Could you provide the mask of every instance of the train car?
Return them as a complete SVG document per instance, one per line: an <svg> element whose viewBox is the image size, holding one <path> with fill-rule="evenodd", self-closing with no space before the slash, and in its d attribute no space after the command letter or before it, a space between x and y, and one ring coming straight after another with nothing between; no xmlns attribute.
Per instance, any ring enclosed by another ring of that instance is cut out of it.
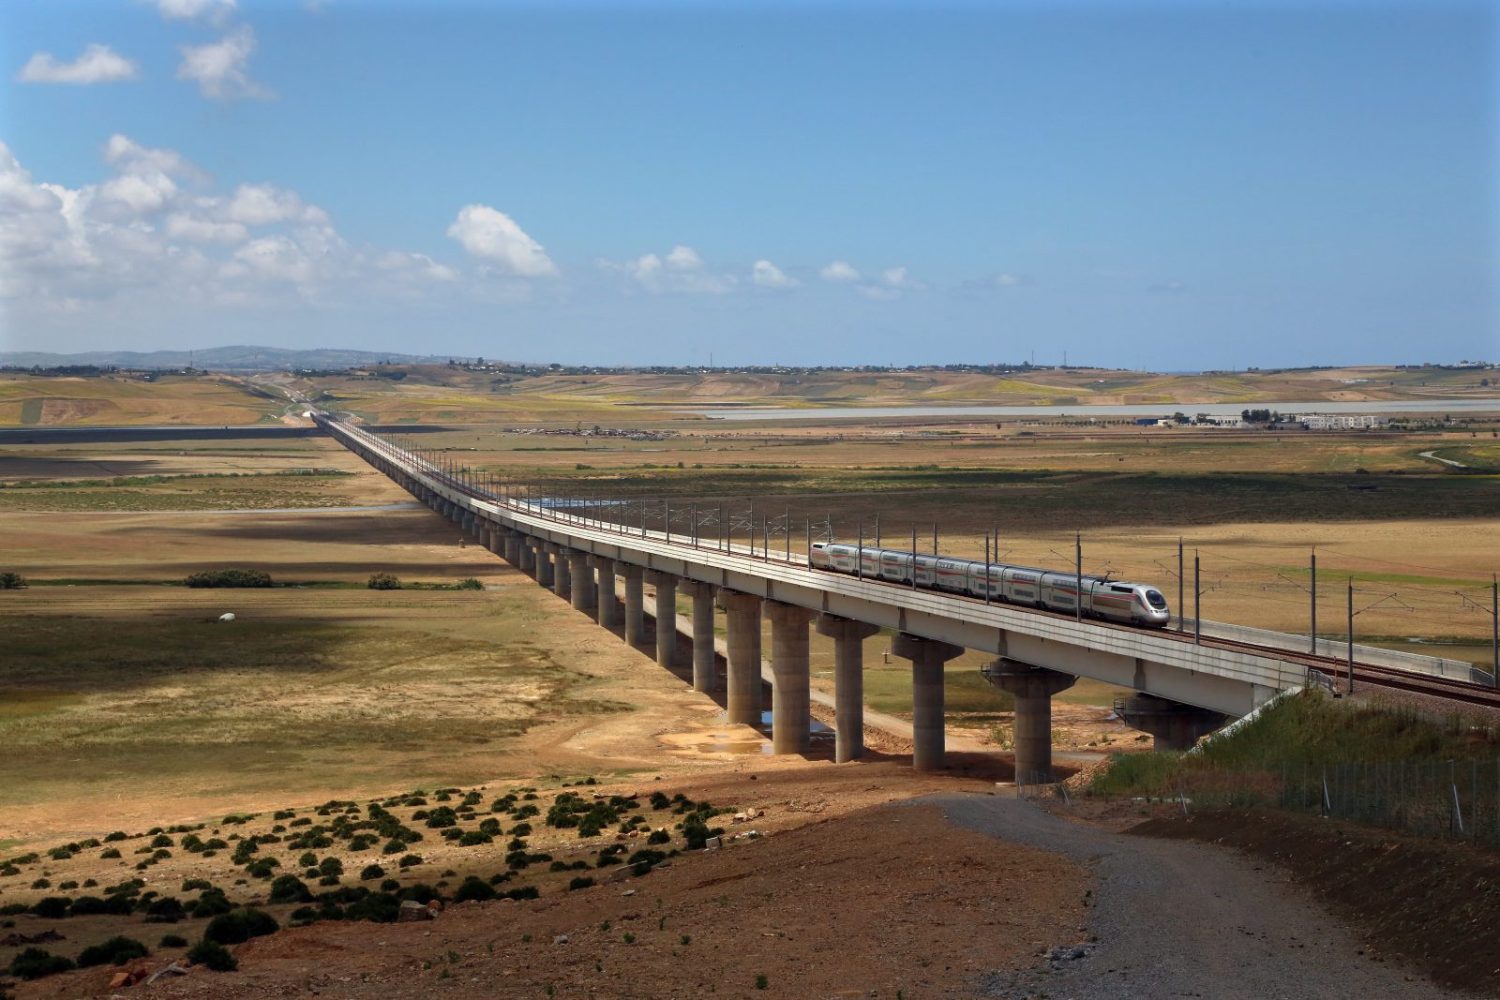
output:
<svg viewBox="0 0 1500 1000"><path fill-rule="evenodd" d="M809 555L812 568L861 576L865 578L971 596L1066 613L1080 613L1096 618L1145 627L1162 628L1171 621L1170 609L1160 590L1152 585L1119 581L1042 569L984 562L865 546L819 542L812 545Z"/></svg>

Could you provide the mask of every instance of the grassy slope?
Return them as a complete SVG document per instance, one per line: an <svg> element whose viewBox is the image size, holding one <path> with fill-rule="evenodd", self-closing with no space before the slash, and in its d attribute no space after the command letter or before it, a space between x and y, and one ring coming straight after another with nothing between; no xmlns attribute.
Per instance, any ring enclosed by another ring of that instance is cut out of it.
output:
<svg viewBox="0 0 1500 1000"><path fill-rule="evenodd" d="M0 375L0 425L233 425L251 424L271 419L283 408L278 400L262 397L239 381L219 376L164 376L151 383L119 375L90 378L47 378L6 373Z"/></svg>

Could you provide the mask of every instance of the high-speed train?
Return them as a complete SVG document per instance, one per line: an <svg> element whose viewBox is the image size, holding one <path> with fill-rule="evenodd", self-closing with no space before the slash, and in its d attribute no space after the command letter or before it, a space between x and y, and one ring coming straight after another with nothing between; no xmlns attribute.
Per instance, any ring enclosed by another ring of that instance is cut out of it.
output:
<svg viewBox="0 0 1500 1000"><path fill-rule="evenodd" d="M1080 604L1080 578L1072 573L914 553L908 551L815 541L810 550L811 567L912 586L915 572L915 587L956 593L1073 614ZM1166 600L1157 586L1082 576L1082 612L1092 617L1149 628L1164 628L1172 616Z"/></svg>

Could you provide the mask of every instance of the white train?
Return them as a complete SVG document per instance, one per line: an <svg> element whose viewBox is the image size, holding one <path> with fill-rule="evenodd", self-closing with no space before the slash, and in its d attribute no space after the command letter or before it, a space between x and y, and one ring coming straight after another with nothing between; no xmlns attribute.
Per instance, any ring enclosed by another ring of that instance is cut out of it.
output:
<svg viewBox="0 0 1500 1000"><path fill-rule="evenodd" d="M918 587L956 593L1073 614L1080 602L1079 578L1072 573L914 553L906 551L849 544L816 542L811 546L811 567L907 585ZM1171 612L1161 591L1156 586L1111 580L1086 575L1082 577L1082 612L1089 616L1148 628L1163 628L1171 621Z"/></svg>

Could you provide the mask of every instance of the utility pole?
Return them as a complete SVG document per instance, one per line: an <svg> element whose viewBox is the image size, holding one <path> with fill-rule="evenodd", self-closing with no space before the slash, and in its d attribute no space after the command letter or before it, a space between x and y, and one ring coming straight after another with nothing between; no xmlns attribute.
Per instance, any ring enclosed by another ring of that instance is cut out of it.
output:
<svg viewBox="0 0 1500 1000"><path fill-rule="evenodd" d="M1354 691L1354 612L1353 608L1354 590L1351 576L1348 580L1347 601L1347 657L1348 693L1352 695Z"/></svg>
<svg viewBox="0 0 1500 1000"><path fill-rule="evenodd" d="M1178 612L1178 629L1180 634L1186 631L1185 613L1186 609L1184 592L1185 586L1184 552L1183 541L1180 535L1178 547Z"/></svg>
<svg viewBox="0 0 1500 1000"><path fill-rule="evenodd" d="M1201 608L1200 559L1199 552L1195 549L1194 569L1195 593L1195 625L1194 638L1195 644L1201 644Z"/></svg>
<svg viewBox="0 0 1500 1000"><path fill-rule="evenodd" d="M910 568L911 580L911 588L916 590L917 584L917 529L915 524L913 524L912 531L912 555Z"/></svg>
<svg viewBox="0 0 1500 1000"><path fill-rule="evenodd" d="M1492 573L1492 686L1500 687L1500 577Z"/></svg>
<svg viewBox="0 0 1500 1000"><path fill-rule="evenodd" d="M1075 620L1082 622L1082 602L1083 594L1081 564L1081 532L1075 534L1075 568L1076 584L1075 607Z"/></svg>
<svg viewBox="0 0 1500 1000"><path fill-rule="evenodd" d="M863 550L864 532L863 519L861 517L858 523L858 546L856 556L856 578L862 579Z"/></svg>
<svg viewBox="0 0 1500 1000"><path fill-rule="evenodd" d="M1317 563L1315 547L1311 552L1310 563L1311 598L1310 605L1310 651L1315 654L1317 650Z"/></svg>
<svg viewBox="0 0 1500 1000"><path fill-rule="evenodd" d="M874 544L876 548L881 547L881 537L880 517L878 511L874 518Z"/></svg>
<svg viewBox="0 0 1500 1000"><path fill-rule="evenodd" d="M990 546L990 537L986 532L985 541L984 580L984 588L985 602L987 605L991 602L990 591L990 557L991 553Z"/></svg>

